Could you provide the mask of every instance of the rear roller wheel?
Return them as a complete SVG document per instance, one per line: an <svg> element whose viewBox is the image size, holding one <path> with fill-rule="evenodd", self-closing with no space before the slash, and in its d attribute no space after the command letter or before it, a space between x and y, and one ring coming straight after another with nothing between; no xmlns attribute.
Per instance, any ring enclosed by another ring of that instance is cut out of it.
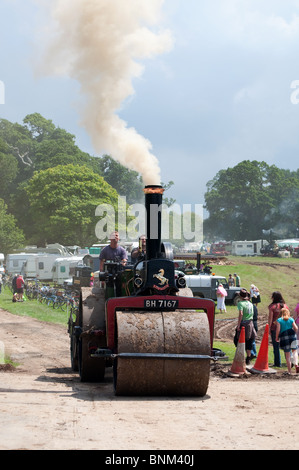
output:
<svg viewBox="0 0 299 470"><path fill-rule="evenodd" d="M210 355L211 351L209 326L206 314L202 312L188 311L174 312L117 312L118 357L115 365L114 378L115 394L120 395L149 395L196 396L205 396L208 387L210 371ZM159 354L163 356L158 358L148 357L125 357L120 355L123 353L142 353ZM194 355L209 356L205 358L166 358L166 354L177 355Z"/></svg>
<svg viewBox="0 0 299 470"><path fill-rule="evenodd" d="M79 370L80 378L82 382L99 382L103 381L105 374L105 358L95 358L91 357L90 353L90 349L89 338L85 337L82 337L79 342Z"/></svg>
<svg viewBox="0 0 299 470"><path fill-rule="evenodd" d="M72 335L70 341L70 346L71 364L72 370L76 372L79 370L78 359L78 353L77 348L78 350L78 344L77 340L74 335Z"/></svg>
<svg viewBox="0 0 299 470"><path fill-rule="evenodd" d="M79 325L82 329L82 333L79 340L78 363L80 378L82 382L98 382L103 381L105 374L106 362L105 358L99 357L92 357L92 353L98 348L103 348L106 344L104 333L105 327L105 302L104 291L101 289L82 288L81 290L79 306ZM94 331L103 331L103 335L94 334Z"/></svg>

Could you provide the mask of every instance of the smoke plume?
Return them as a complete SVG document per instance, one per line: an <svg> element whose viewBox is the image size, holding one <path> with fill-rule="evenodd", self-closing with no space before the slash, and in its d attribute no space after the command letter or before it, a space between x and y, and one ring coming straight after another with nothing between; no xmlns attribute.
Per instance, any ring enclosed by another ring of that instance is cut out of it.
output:
<svg viewBox="0 0 299 470"><path fill-rule="evenodd" d="M124 121L117 114L127 98L134 94L132 82L134 78L142 76L143 68L138 61L149 58L170 50L172 43L170 31L154 32L159 22L163 0L50 0L50 10L54 26L49 29L51 40L43 59L48 73L66 75L80 82L80 89L84 99L84 105L81 114L81 124L90 135L95 152L100 154L107 153L126 167L135 170L141 174L145 184L160 184L160 171L158 159L152 154L152 144Z"/></svg>

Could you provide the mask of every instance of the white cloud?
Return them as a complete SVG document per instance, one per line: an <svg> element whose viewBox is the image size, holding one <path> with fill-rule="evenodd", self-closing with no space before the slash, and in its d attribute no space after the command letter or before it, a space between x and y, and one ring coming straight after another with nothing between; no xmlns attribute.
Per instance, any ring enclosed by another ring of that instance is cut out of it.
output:
<svg viewBox="0 0 299 470"><path fill-rule="evenodd" d="M184 203L201 201L206 182L214 176L219 169L234 165L245 159L259 159L283 168L298 169L297 156L299 152L299 105L291 103L291 83L299 79L299 0L199 0L157 0L155 4L162 9L155 32L171 30L174 40L173 49L162 56L141 58L138 62L143 69L143 76L136 76L133 82L135 93L125 100L120 111L121 117L152 143L153 150L160 162L162 182L172 179L175 183L171 196ZM0 21L7 17L6 25L0 31L0 57L3 73L0 78L6 85L6 104L1 106L2 116L14 121L33 111L40 112L64 128L79 136L78 144L84 141L83 131L76 125L79 118L71 105L78 100L78 88L61 79L33 81L30 57L34 51L29 45L43 38L39 34L44 24L36 20L43 17L37 7L42 0L28 1L25 8L21 0L0 3ZM137 55L139 46L136 41L134 45ZM83 149L94 154L92 147ZM11 57L16 57L16 63L12 62Z"/></svg>

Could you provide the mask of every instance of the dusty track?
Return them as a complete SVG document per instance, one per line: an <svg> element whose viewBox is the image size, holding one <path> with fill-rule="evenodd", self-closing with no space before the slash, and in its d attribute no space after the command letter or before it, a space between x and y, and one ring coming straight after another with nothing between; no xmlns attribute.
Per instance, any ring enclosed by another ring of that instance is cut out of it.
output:
<svg viewBox="0 0 299 470"><path fill-rule="evenodd" d="M82 384L70 368L68 335L65 328L39 322L33 319L14 316L0 309L0 339L4 344L6 353L21 364L15 371L0 370L0 412L1 416L0 439L0 449L30 449L35 450L56 449L152 450L249 449L299 449L297 412L299 393L298 377L276 380L252 376L242 379L227 378L220 366L212 373L207 397L201 398L127 398L114 396L111 370L107 374L103 384Z"/></svg>

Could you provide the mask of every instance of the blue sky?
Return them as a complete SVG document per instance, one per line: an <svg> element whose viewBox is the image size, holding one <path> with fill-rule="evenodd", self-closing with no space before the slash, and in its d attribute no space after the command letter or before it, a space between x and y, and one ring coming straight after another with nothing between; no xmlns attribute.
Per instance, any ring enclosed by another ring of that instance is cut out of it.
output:
<svg viewBox="0 0 299 470"><path fill-rule="evenodd" d="M175 198L179 204L203 204L206 184L219 170L234 166L243 159L258 160L293 170L299 169L299 104L291 100L291 83L299 78L299 1L255 0L165 0L161 9L160 27L170 30L174 39L172 49L151 59L143 60L144 73L133 81L135 93L124 103L119 116L150 141L161 168L162 182L173 180L175 184L169 195ZM0 105L0 117L21 123L26 114L37 112L75 135L78 146L91 154L96 154L86 131L79 125L80 117L77 106L79 86L75 79L64 77L36 77L35 72L36 44L43 41L44 28L47 24L47 17L39 0L0 0L0 80L5 84L5 103Z"/></svg>

